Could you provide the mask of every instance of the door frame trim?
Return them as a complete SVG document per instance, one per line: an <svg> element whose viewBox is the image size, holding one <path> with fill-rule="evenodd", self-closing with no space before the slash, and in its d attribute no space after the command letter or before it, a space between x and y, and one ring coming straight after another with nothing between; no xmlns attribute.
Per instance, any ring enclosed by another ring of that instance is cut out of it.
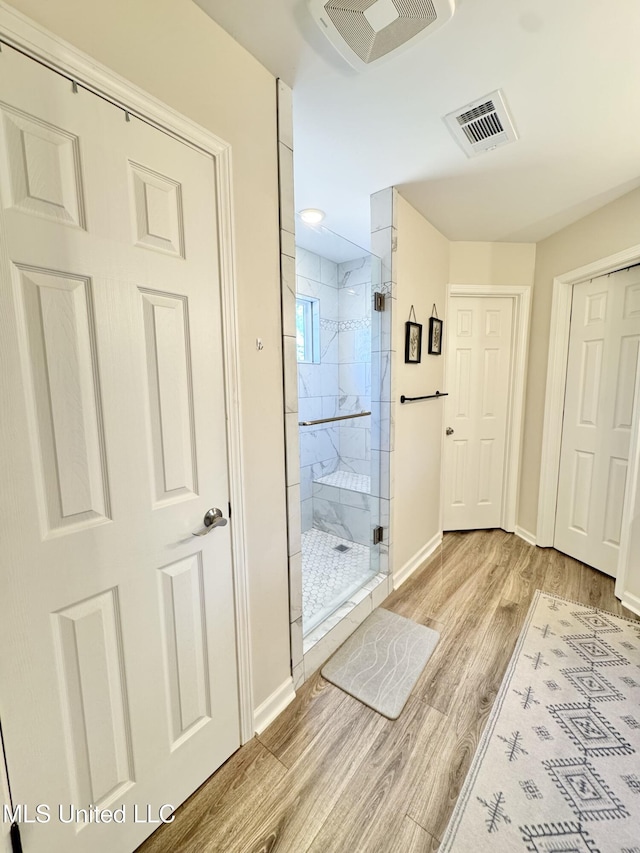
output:
<svg viewBox="0 0 640 853"><path fill-rule="evenodd" d="M549 334L549 346L544 413L536 537L537 544L542 547L554 547L557 498L568 357L573 285L613 272L640 261L640 245L635 245L625 250L598 260L555 277L553 281L552 307ZM628 476L625 497L625 516L630 508L627 503L631 496L631 484ZM623 524L623 540L620 547L620 555L625 554L625 562L629 559L624 541L626 532ZM632 455L639 451L633 444L630 448L630 472ZM619 559L618 576L627 565ZM637 432L634 444L638 444Z"/></svg>
<svg viewBox="0 0 640 853"><path fill-rule="evenodd" d="M531 301L531 285L476 285L448 284L447 297L463 296L493 298L502 297L511 299L513 303L513 320L511 350L510 390L507 417L507 431L505 439L505 465L501 517L501 526L505 531L514 532L516 528L517 518L521 452L524 418L524 409Z"/></svg>
<svg viewBox="0 0 640 853"><path fill-rule="evenodd" d="M252 673L250 638L249 595L244 502L244 470L242 446L242 409L239 391L240 379L238 356L238 322L235 260L232 170L232 154L230 145L205 128L181 114L0 0L0 37L9 45L176 139L200 150L212 157L215 172L220 254L219 262L222 315L222 326L230 499L233 510L233 522L230 529L232 553L241 743L245 743L254 736Z"/></svg>

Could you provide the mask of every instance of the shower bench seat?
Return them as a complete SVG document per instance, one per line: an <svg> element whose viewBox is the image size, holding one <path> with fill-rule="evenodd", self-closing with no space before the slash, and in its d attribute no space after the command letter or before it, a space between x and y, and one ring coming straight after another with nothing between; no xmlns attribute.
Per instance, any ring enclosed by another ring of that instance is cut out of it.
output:
<svg viewBox="0 0 640 853"><path fill-rule="evenodd" d="M371 494L371 477L368 475L339 470L313 481L320 484L349 490L367 494Z"/></svg>

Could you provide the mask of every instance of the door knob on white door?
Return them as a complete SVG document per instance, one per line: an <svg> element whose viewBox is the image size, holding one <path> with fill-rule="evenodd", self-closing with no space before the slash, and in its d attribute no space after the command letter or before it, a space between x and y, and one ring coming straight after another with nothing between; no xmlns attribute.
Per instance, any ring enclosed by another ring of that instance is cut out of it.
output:
<svg viewBox="0 0 640 853"><path fill-rule="evenodd" d="M454 429L450 427L447 427L446 430L446 435L451 435L454 433Z"/></svg>
<svg viewBox="0 0 640 853"><path fill-rule="evenodd" d="M192 533L195 536L203 536L208 534L215 528L225 526L228 520L224 518L220 509L215 507L210 509L205 513L203 521L204 527L199 530Z"/></svg>

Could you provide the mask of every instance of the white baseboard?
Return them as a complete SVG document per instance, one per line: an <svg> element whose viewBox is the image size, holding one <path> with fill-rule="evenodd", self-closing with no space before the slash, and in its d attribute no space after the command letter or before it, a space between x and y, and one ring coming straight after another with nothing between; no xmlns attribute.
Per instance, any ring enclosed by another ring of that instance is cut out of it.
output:
<svg viewBox="0 0 640 853"><path fill-rule="evenodd" d="M293 684L293 678L289 677L286 681L271 694L254 712L254 730L256 734L261 734L276 717L292 702L296 695Z"/></svg>
<svg viewBox="0 0 640 853"><path fill-rule="evenodd" d="M443 537L442 531L440 531L416 554L397 571L393 575L393 588L398 589L400 585L406 581L414 572L424 564L427 559L431 556L442 541Z"/></svg>
<svg viewBox="0 0 640 853"><path fill-rule="evenodd" d="M628 592L624 592L620 600L623 606L637 615L640 616L640 597L639 597Z"/></svg>
<svg viewBox="0 0 640 853"><path fill-rule="evenodd" d="M536 536L532 533L517 525L515 529L515 534L531 545L537 545Z"/></svg>

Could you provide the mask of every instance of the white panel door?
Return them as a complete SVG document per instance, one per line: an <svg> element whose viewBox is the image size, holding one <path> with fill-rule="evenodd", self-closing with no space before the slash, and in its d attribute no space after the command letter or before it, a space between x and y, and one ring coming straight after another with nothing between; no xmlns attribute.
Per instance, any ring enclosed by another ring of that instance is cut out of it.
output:
<svg viewBox="0 0 640 853"><path fill-rule="evenodd" d="M446 363L446 389L449 395L445 403L444 495L443 530L498 528L502 522L507 421L511 379L513 300L505 297L484 297L456 296L450 298L448 307Z"/></svg>
<svg viewBox="0 0 640 853"><path fill-rule="evenodd" d="M1 350L0 421L2 592L0 599L0 711L14 804L51 806L50 822L23 824L22 841L28 853L115 853L133 850L157 825L161 805L178 805L240 745L233 593L229 527L219 527L203 538L192 536L210 505L227 510L228 488L214 166L211 158L138 120L126 121L124 111L81 89L74 95L70 82L5 46L0 54L0 346ZM86 822L74 809L123 809L123 824Z"/></svg>
<svg viewBox="0 0 640 853"><path fill-rule="evenodd" d="M614 577L617 569L640 338L640 268L636 267L574 286L572 308L554 547Z"/></svg>

